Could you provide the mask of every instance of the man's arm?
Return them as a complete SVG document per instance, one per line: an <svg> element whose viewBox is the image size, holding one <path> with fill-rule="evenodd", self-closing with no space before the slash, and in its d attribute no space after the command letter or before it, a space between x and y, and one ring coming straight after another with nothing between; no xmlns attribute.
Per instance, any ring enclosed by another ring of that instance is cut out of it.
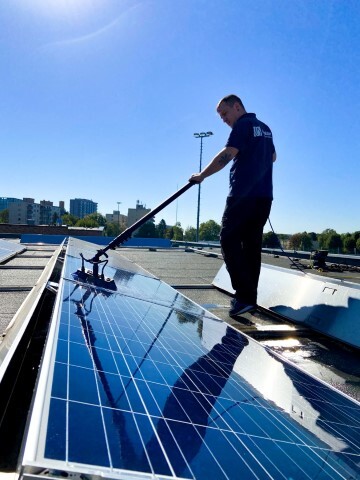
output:
<svg viewBox="0 0 360 480"><path fill-rule="evenodd" d="M236 155L238 153L238 149L231 147L226 147L220 151L204 169L200 172L192 175L189 180L190 182L201 183L206 177L210 176L224 168Z"/></svg>
<svg viewBox="0 0 360 480"><path fill-rule="evenodd" d="M277 155L275 150L272 156L273 163L274 162L275 162L277 158Z"/></svg>

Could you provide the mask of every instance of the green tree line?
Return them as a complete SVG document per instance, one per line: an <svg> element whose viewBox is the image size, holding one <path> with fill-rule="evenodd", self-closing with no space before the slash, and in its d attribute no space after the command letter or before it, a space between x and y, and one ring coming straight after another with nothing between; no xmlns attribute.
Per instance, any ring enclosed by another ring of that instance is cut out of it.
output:
<svg viewBox="0 0 360 480"><path fill-rule="evenodd" d="M329 228L318 234L314 232L299 232L292 235L282 234L276 234L271 231L263 234L263 247L272 248L285 248L297 250L308 251L316 249L326 249L333 253L351 253L360 252L360 231L356 231L352 233L339 234L333 229ZM151 238L165 238L173 240L196 241L196 228L190 226L184 229L178 221L175 226L168 226L163 218L157 225L153 218L140 227L134 234L134 237ZM104 235L111 237L115 237L125 230L126 226L122 223L112 222L107 222L106 218L100 213L94 213L81 219L73 215L66 213L61 218L63 224L70 226L89 228L93 228L104 227ZM213 220L209 220L200 224L199 229L199 240L204 241L218 241L221 227L218 223ZM7 209L0 212L0 223L8 223L9 218Z"/></svg>
<svg viewBox="0 0 360 480"><path fill-rule="evenodd" d="M360 252L360 231L356 231L352 233L338 234L334 229L326 229L322 233L308 232L296 233L292 235L282 234L275 234L271 231L263 234L263 247L276 248L283 246L290 249L306 251L310 251L316 249L325 249L335 253L349 253ZM134 237L151 238L167 238L173 240L196 241L196 228L190 226L185 229L181 226L180 222L173 226L167 226L163 219L156 225L155 220L151 219L143 225L134 233ZM81 220L77 220L74 225L77 226L104 226L106 236L117 236L126 228L125 225L118 224L114 222L106 222L106 219L99 214L93 214ZM219 241L221 226L213 220L209 220L200 224L199 229L199 241ZM62 216L63 222L68 224L69 219L66 216Z"/></svg>
<svg viewBox="0 0 360 480"><path fill-rule="evenodd" d="M333 229L325 229L322 233L318 234L314 232L301 232L290 235L275 235L272 231L263 235L263 246L270 248L278 248L281 246L285 248L296 250L309 251L316 249L322 249L327 250L332 253L347 253L352 254L360 251L360 231L356 231L352 233L339 234Z"/></svg>
<svg viewBox="0 0 360 480"><path fill-rule="evenodd" d="M149 238L166 238L172 240L196 241L196 230L194 227L182 228L180 221L173 226L168 226L163 218L156 225L154 218L148 221L140 227L133 235L134 237ZM104 226L104 233L106 236L113 237L117 236L126 229L126 224L115 222L107 222L105 217L100 214L95 213L81 219L69 214L62 215L62 223L70 226L91 228L95 228L100 226ZM203 241L219 241L220 225L213 220L209 220L199 225L199 239Z"/></svg>

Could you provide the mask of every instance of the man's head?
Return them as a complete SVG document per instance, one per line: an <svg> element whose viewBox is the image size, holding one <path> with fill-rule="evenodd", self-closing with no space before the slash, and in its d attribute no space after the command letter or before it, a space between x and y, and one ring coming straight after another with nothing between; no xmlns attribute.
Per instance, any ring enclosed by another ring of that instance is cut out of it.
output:
<svg viewBox="0 0 360 480"><path fill-rule="evenodd" d="M245 108L241 100L238 96L232 94L226 96L220 100L217 106L217 111L223 121L231 127L233 127L235 123L240 117L246 113Z"/></svg>

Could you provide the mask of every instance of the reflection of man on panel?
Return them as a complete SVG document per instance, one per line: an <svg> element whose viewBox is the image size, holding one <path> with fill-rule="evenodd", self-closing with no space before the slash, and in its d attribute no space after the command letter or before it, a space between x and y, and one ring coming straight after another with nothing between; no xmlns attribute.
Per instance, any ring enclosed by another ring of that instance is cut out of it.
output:
<svg viewBox="0 0 360 480"><path fill-rule="evenodd" d="M228 326L220 344L216 344L209 352L201 357L186 369L174 384L163 408L162 414L167 421L159 419L156 429L161 441L167 452L172 452L174 457L169 459L175 469L177 475L182 475L187 467L184 460L177 450L177 444L189 465L200 450L209 420L210 415L215 403L220 395L233 369L235 362L248 342L246 338ZM147 445L147 451L151 452L153 448L158 448L157 440L153 438ZM150 453L150 459L154 457Z"/></svg>

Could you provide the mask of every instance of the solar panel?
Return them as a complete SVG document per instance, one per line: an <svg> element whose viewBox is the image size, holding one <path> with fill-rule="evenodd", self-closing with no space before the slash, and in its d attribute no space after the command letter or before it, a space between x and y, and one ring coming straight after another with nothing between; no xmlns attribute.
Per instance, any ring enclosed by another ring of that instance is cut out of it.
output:
<svg viewBox="0 0 360 480"><path fill-rule="evenodd" d="M20 246L20 245L11 241L0 239L0 263L2 263L12 257L19 253L20 253L27 249L23 247L25 246Z"/></svg>
<svg viewBox="0 0 360 480"><path fill-rule="evenodd" d="M360 404L305 373L192 302L164 283L111 251L106 273L115 280L116 290L83 284L72 275L79 266L79 251L94 254L96 248L71 239L68 249L58 299L44 356L22 464L22 473L25 477L83 475L89 478L198 479L315 479L360 478Z"/></svg>

